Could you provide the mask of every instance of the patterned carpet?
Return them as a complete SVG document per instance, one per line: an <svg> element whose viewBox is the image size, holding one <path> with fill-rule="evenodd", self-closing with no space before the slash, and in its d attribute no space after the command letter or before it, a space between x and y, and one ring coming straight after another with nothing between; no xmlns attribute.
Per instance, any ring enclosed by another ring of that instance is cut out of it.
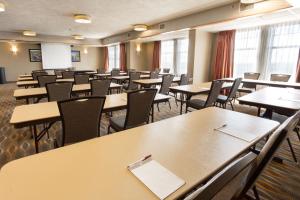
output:
<svg viewBox="0 0 300 200"><path fill-rule="evenodd" d="M14 82L10 84L0 85L0 168L8 162L13 160L34 154L34 145L29 128L16 129L9 124L10 117L15 106L25 104L25 101L16 101L13 97L13 92L16 87ZM279 200L295 200L300 199L300 167L293 160L289 149L285 141L277 155L284 159L284 163L280 164L275 162L271 162L257 183L258 188L261 199L268 200L274 199ZM160 104L160 112L155 111L155 120L161 120L178 115L179 113L179 107L176 106L174 100L171 100L172 108L170 111L168 104ZM235 104L236 111L242 112L255 115L257 111L256 108ZM300 142L294 133L291 137L292 143L297 156L300 160ZM40 151L46 151L52 149L52 142L45 138L40 143ZM50 135L61 136L61 125L58 121L50 130ZM108 117L103 114L101 125L101 135L106 134L107 130ZM113 112L115 116L124 113L124 111ZM259 144L262 146L263 142Z"/></svg>

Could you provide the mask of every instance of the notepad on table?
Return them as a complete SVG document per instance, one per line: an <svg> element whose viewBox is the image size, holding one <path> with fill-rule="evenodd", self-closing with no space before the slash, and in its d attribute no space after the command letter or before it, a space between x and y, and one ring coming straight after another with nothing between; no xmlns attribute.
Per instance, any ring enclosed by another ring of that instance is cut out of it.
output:
<svg viewBox="0 0 300 200"><path fill-rule="evenodd" d="M164 199L174 192L178 189L185 184L185 181L181 179L167 169L161 165L156 161L151 159L142 162L141 164L129 166L128 169L144 184L160 199Z"/></svg>
<svg viewBox="0 0 300 200"><path fill-rule="evenodd" d="M237 130L233 128L235 127L231 127L227 125L213 130L218 131L219 131L219 132L227 134L232 136L243 140L249 142L253 141L256 137L257 139L257 135L251 132L248 132L244 130Z"/></svg>

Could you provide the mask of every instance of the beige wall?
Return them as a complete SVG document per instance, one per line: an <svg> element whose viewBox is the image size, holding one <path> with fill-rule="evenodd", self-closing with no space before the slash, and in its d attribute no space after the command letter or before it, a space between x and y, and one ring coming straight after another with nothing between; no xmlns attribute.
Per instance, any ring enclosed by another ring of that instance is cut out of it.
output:
<svg viewBox="0 0 300 200"><path fill-rule="evenodd" d="M211 33L198 30L196 30L195 37L195 46L194 63L193 78L193 82L197 84L198 83L210 81L211 73L211 63L213 38L213 34Z"/></svg>
<svg viewBox="0 0 300 200"><path fill-rule="evenodd" d="M135 41L130 41L132 42L128 43L127 54L127 67L131 69L142 70L150 70L152 65L152 61L154 44L153 42L144 43L140 43L141 47L141 51L139 52L136 51L136 47L138 43Z"/></svg>
<svg viewBox="0 0 300 200"><path fill-rule="evenodd" d="M15 55L10 51L11 45L12 44L6 43L0 43L0 66L1 66L5 67L7 81L16 81L19 74L26 74L24 73L30 74L32 70L42 69L42 65L41 62L30 62L29 57L29 49L40 49L40 45L36 44L21 43L15 44L17 45L18 51L16 55Z"/></svg>
<svg viewBox="0 0 300 200"><path fill-rule="evenodd" d="M87 47L79 46L76 46L72 47L72 50L80 50L81 62L72 62L72 66L75 67L76 70L96 70L103 66L103 57L102 48L98 47ZM87 54L84 53L84 49L86 48L88 50Z"/></svg>

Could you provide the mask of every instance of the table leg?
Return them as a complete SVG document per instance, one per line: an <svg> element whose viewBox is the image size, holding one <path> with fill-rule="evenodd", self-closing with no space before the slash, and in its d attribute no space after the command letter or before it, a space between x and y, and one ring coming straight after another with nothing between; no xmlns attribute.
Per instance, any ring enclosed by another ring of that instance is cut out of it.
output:
<svg viewBox="0 0 300 200"><path fill-rule="evenodd" d="M154 121L154 104L152 104L152 113L151 120L153 124Z"/></svg>
<svg viewBox="0 0 300 200"><path fill-rule="evenodd" d="M33 137L34 135L35 149L36 153L39 153L38 140L37 132L37 128L36 125L33 125L33 131L34 133Z"/></svg>

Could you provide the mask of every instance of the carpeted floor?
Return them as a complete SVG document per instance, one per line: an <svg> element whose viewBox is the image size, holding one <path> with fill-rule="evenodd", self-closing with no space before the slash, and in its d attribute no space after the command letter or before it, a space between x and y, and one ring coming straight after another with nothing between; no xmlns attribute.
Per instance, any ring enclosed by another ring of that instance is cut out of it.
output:
<svg viewBox="0 0 300 200"><path fill-rule="evenodd" d="M8 123L12 113L15 106L25 104L25 101L16 101L13 97L13 92L16 87L14 82L10 84L0 85L0 168L8 162L13 160L34 154L34 145L29 128L16 129ZM277 154L284 159L284 163L280 164L275 162L271 162L257 183L258 188L261 199L275 200L295 200L300 199L300 167L293 160L286 142L285 142ZM160 104L160 112L155 111L155 121L161 120L178 115L179 113L179 109L176 105L173 99L172 102L172 109L170 110L168 104ZM236 111L242 112L255 115L258 109L252 107L235 104ZM297 156L300 160L300 142L294 133L291 137L292 143ZM40 143L40 147L41 151L46 151L53 148L52 142L45 138ZM61 134L61 125L58 121L49 131L51 135L56 135L58 138ZM101 123L101 135L106 134L107 130L108 116L103 115ZM115 116L124 113L124 111L113 112ZM262 146L263 142L259 144Z"/></svg>

